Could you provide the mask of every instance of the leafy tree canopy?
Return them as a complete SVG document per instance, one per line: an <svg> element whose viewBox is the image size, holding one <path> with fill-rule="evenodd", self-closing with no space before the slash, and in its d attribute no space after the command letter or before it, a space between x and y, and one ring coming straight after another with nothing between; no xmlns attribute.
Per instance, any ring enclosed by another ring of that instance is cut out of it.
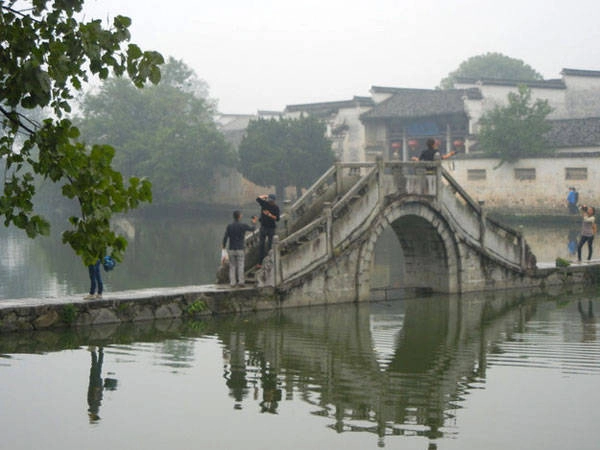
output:
<svg viewBox="0 0 600 450"><path fill-rule="evenodd" d="M484 152L490 155L501 159L501 163L515 161L523 157L541 155L547 151L548 145L544 137L550 128L550 123L546 120L548 115L552 110L547 100L538 99L532 102L531 90L522 84L516 93L509 93L507 106L498 106L481 117L480 122L479 142Z"/></svg>
<svg viewBox="0 0 600 450"><path fill-rule="evenodd" d="M479 79L483 78L502 79L521 81L527 81L542 80L543 76L521 60L509 57L499 53L489 52L482 55L473 56L461 63L457 69L441 80L440 85L441 89L449 89L453 88L457 78L470 78Z"/></svg>
<svg viewBox="0 0 600 450"><path fill-rule="evenodd" d="M310 186L335 160L330 142L325 137L326 126L318 119L310 116L303 116L298 119L282 118L278 119L261 119L250 122L245 136L240 145L240 172L251 181L262 186L275 186L278 197L284 199L285 186L296 186L298 192L301 188Z"/></svg>
<svg viewBox="0 0 600 450"><path fill-rule="evenodd" d="M130 38L129 27L132 20L123 16L115 17L111 26L105 29L99 20L85 21L76 19L85 0L1 0L0 5L0 156L4 165L3 187L0 197L0 214L6 226L13 225L24 229L29 237L49 233L49 222L34 211L35 176L61 184L64 197L77 200L81 214L70 218L71 229L63 233L63 241L71 246L86 264L92 264L111 247L113 255L119 260L126 246L125 238L115 235L110 225L111 214L137 207L140 202L152 200L149 181L131 178L127 186L120 173L111 167L114 150L108 145L86 146L77 141L80 132L64 115L72 110L70 104L76 91L81 91L90 74L105 80L111 73L129 76L136 86L142 87L148 80L156 84L161 78L159 65L164 61L158 52L143 51L133 43L126 45ZM41 123L28 114L36 108L45 108L45 118Z"/></svg>
<svg viewBox="0 0 600 450"><path fill-rule="evenodd" d="M236 162L235 153L218 130L214 120L215 110L214 102L204 97L209 92L206 85L184 62L169 58L167 63L161 66L162 78L158 85L138 90L128 80L112 78L105 82L97 93L87 95L82 103L83 116L79 125L84 139L113 144L118 151L115 157L115 166L125 174L143 176L152 180L155 201L166 202L201 199L212 192L215 169L221 166L234 166Z"/></svg>

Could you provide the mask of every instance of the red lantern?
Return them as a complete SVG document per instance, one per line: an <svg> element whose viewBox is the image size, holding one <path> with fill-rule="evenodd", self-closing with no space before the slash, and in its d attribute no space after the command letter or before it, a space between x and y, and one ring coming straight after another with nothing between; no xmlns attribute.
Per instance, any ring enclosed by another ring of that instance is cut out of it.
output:
<svg viewBox="0 0 600 450"><path fill-rule="evenodd" d="M394 149L398 149L402 147L402 143L398 141L395 141L391 143L391 147Z"/></svg>
<svg viewBox="0 0 600 450"><path fill-rule="evenodd" d="M415 149L418 145L418 141L416 139L412 139L408 141L408 145L411 149Z"/></svg>
<svg viewBox="0 0 600 450"><path fill-rule="evenodd" d="M453 145L457 148L459 148L463 147L464 143L462 140L458 139L456 140L454 140Z"/></svg>

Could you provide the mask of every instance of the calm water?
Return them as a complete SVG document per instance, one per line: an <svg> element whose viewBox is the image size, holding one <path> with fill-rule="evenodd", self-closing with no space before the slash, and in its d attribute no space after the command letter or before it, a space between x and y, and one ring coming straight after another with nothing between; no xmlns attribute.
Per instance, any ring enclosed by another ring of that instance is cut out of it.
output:
<svg viewBox="0 0 600 450"><path fill-rule="evenodd" d="M392 302L317 308L184 323L174 322L0 336L0 421L2 449L187 449L191 448L234 449L394 448L411 449L596 449L600 440L600 389L600 353L595 315L600 305L596 294L580 293L548 298L519 298L497 295L425 298Z"/></svg>
<svg viewBox="0 0 600 450"><path fill-rule="evenodd" d="M600 346L597 340L596 316L600 307L600 293L596 290L530 297L521 292L499 292L458 297L436 296L391 302L306 309L181 323L176 321L0 336L0 449L187 449L191 448L232 449L396 448L409 449L596 449L600 440L600 389ZM220 220L169 219L134 221L121 224L132 236L127 259L105 278L110 290L144 287L209 283L213 280L226 215ZM84 266L55 239L31 241L14 232L3 230L0 239L0 297L53 296L86 291L88 282ZM578 229L578 223L541 226L540 222L522 229L541 262L569 256L569 231ZM387 268L395 251L393 237L383 237L376 270L381 281L396 276Z"/></svg>

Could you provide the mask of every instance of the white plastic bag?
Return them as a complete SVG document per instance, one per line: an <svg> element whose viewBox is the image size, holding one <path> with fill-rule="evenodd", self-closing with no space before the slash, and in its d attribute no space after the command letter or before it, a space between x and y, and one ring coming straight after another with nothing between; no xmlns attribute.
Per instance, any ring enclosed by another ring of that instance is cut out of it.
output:
<svg viewBox="0 0 600 450"><path fill-rule="evenodd" d="M229 261L229 259L227 251L224 249L222 249L221 254L221 264L224 265L228 263Z"/></svg>

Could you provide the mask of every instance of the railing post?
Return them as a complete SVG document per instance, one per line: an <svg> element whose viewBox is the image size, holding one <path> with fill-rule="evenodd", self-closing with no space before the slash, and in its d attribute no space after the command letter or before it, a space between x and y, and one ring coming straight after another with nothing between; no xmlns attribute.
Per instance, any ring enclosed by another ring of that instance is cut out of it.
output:
<svg viewBox="0 0 600 450"><path fill-rule="evenodd" d="M441 162L438 162L438 165L435 172L436 174L436 178L435 182L436 182L435 192L436 202L440 202L441 201L440 196L441 192L442 174L442 167Z"/></svg>
<svg viewBox="0 0 600 450"><path fill-rule="evenodd" d="M378 171L377 177L378 189L378 202L381 206L383 203L384 194L383 189L383 180L385 164L382 156L378 155L376 158L377 169Z"/></svg>
<svg viewBox="0 0 600 450"><path fill-rule="evenodd" d="M281 271L279 243L279 237L277 234L273 236L272 248L273 252L273 286L276 287L280 284L282 276L281 275Z"/></svg>
<svg viewBox="0 0 600 450"><path fill-rule="evenodd" d="M335 172L336 192L336 196L339 196L340 194L343 190L343 171L340 166L341 166L341 162L336 162L335 165Z"/></svg>
<svg viewBox="0 0 600 450"><path fill-rule="evenodd" d="M332 210L332 206L331 202L324 202L323 213L326 218L326 228L327 250L327 255L330 259L333 255L333 246L332 225L333 219Z"/></svg>
<svg viewBox="0 0 600 450"><path fill-rule="evenodd" d="M484 247L484 243L486 228L486 212L484 206L485 202L482 200L479 201L480 211L480 244L483 248Z"/></svg>
<svg viewBox="0 0 600 450"><path fill-rule="evenodd" d="M527 265L526 256L526 243L524 238L521 234L519 237L520 251L520 266L522 271L524 271L528 269Z"/></svg>

